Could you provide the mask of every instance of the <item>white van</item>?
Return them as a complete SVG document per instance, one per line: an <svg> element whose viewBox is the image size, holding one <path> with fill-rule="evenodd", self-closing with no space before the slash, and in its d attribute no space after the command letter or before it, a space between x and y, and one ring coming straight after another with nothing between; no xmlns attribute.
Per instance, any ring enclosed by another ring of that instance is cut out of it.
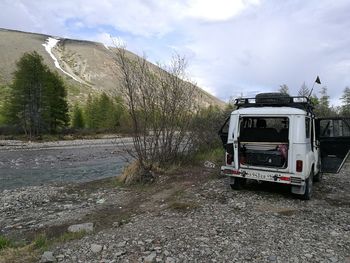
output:
<svg viewBox="0 0 350 263"><path fill-rule="evenodd" d="M266 181L291 185L291 191L306 200L311 199L313 182L321 179L322 172L339 172L350 152L350 118L338 118L316 119L312 110L313 108L308 98L304 97L292 97L278 93L262 93L253 98L242 98L235 101L236 108L221 129L219 134L226 150L225 165L221 167L221 173L230 177L230 186L234 189L239 189L244 186L247 179Z"/></svg>

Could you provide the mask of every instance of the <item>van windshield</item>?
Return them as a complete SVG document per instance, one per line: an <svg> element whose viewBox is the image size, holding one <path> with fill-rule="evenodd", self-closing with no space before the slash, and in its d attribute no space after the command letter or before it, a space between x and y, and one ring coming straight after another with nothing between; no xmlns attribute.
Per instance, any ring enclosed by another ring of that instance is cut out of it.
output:
<svg viewBox="0 0 350 263"><path fill-rule="evenodd" d="M288 142L289 126L289 121L288 117L241 117L240 120L240 141L243 142Z"/></svg>

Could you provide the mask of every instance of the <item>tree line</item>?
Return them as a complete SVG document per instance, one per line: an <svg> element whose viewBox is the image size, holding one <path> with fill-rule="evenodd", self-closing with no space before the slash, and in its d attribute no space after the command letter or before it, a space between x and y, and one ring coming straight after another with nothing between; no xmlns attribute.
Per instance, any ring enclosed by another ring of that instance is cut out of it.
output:
<svg viewBox="0 0 350 263"><path fill-rule="evenodd" d="M310 94L311 91L304 82L298 91L298 96L303 96L310 97L311 101L314 106L314 110L315 114L319 117L347 116L350 117L350 87L345 87L342 97L340 98L341 102L341 106L334 106L330 104L330 97L328 93L327 87L323 86L319 92L318 91L319 96L314 93ZM289 94L289 87L285 84L279 86L280 87L278 91L283 94Z"/></svg>
<svg viewBox="0 0 350 263"><path fill-rule="evenodd" d="M115 59L119 66L122 73L120 80L120 96L111 97L104 93L95 96L89 95L86 100L70 106L67 101L67 92L63 81L57 73L51 71L43 62L43 58L37 52L25 53L17 63L17 67L12 84L0 89L0 126L10 127L19 130L30 138L39 136L46 133L59 133L70 128L77 130L86 129L96 131L120 131L134 134L139 153L153 151L153 159L159 161L174 158L179 150L186 150L186 148L172 145L187 138L188 132L196 130L188 144L196 144L196 138L210 137L207 133L216 127L217 118L222 119L226 112L214 107L201 109L196 96L195 87L185 75L186 61L181 56L175 56L170 65L159 65L159 71L149 64L145 58L133 59L127 56L126 51L122 48L117 51ZM319 96L313 94L311 98L318 116L350 115L350 88L346 87L341 98L343 106L337 107L331 106L326 86L320 90ZM301 96L309 96L310 90L304 83L297 93ZM288 85L281 85L279 92L289 93ZM154 141L150 142L149 132L153 132ZM161 148L161 141L166 141L167 145ZM207 143L196 148L200 148L210 144L209 140Z"/></svg>
<svg viewBox="0 0 350 263"><path fill-rule="evenodd" d="M93 96L89 95L86 101L70 107L67 100L67 91L63 81L57 72L53 72L43 63L43 59L36 51L29 53L25 53L16 64L16 69L13 75L13 81L10 85L0 87L0 94L1 98L0 105L0 132L5 130L8 133L23 133L29 138L37 138L44 134L56 134L68 129L68 128L110 131L122 127L126 129L128 121L125 112L125 106L121 96L112 98L104 93Z"/></svg>
<svg viewBox="0 0 350 263"><path fill-rule="evenodd" d="M108 96L105 92L100 95L94 96L89 95L85 103L76 103L73 107L72 112L71 123L71 127L77 129L85 129L105 131L116 131L127 132L130 125L130 121L128 117L123 99L119 96L113 97Z"/></svg>

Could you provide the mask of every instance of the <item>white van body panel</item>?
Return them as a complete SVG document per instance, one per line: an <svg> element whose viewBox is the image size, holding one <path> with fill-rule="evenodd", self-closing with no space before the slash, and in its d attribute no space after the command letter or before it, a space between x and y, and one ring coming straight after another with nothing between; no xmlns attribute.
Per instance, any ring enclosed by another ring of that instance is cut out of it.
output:
<svg viewBox="0 0 350 263"><path fill-rule="evenodd" d="M222 174L233 177L242 177L250 179L296 185L304 185L313 167L315 173L317 173L319 165L317 165L319 155L318 151L313 151L311 141L312 137L311 132L314 133L314 130L311 131L311 127L315 127L310 125L310 134L308 139L306 135L306 118L314 119L307 112L301 109L289 107L253 107L249 108L243 108L233 111L230 117L228 137L227 144L233 144L234 156L232 164L221 167ZM289 120L288 147L288 166L284 168L254 166L242 167L239 162L239 155L240 119L243 117L287 117ZM297 160L301 160L303 164L301 173L296 171L296 164ZM290 178L290 180L281 180L278 178ZM233 173L228 170L235 170Z"/></svg>

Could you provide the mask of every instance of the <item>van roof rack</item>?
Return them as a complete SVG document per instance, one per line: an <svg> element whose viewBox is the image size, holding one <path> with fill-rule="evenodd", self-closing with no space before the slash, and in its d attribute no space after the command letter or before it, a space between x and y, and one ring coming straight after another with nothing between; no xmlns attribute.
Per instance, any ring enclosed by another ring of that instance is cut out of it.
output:
<svg viewBox="0 0 350 263"><path fill-rule="evenodd" d="M313 107L311 100L305 96L290 96L286 94L276 93L260 93L262 94L257 94L255 98L250 97L248 98L239 98L235 99L235 104L238 110L239 108L260 107L267 107L265 106L274 107L281 107L281 106L297 108L305 110L312 113Z"/></svg>

